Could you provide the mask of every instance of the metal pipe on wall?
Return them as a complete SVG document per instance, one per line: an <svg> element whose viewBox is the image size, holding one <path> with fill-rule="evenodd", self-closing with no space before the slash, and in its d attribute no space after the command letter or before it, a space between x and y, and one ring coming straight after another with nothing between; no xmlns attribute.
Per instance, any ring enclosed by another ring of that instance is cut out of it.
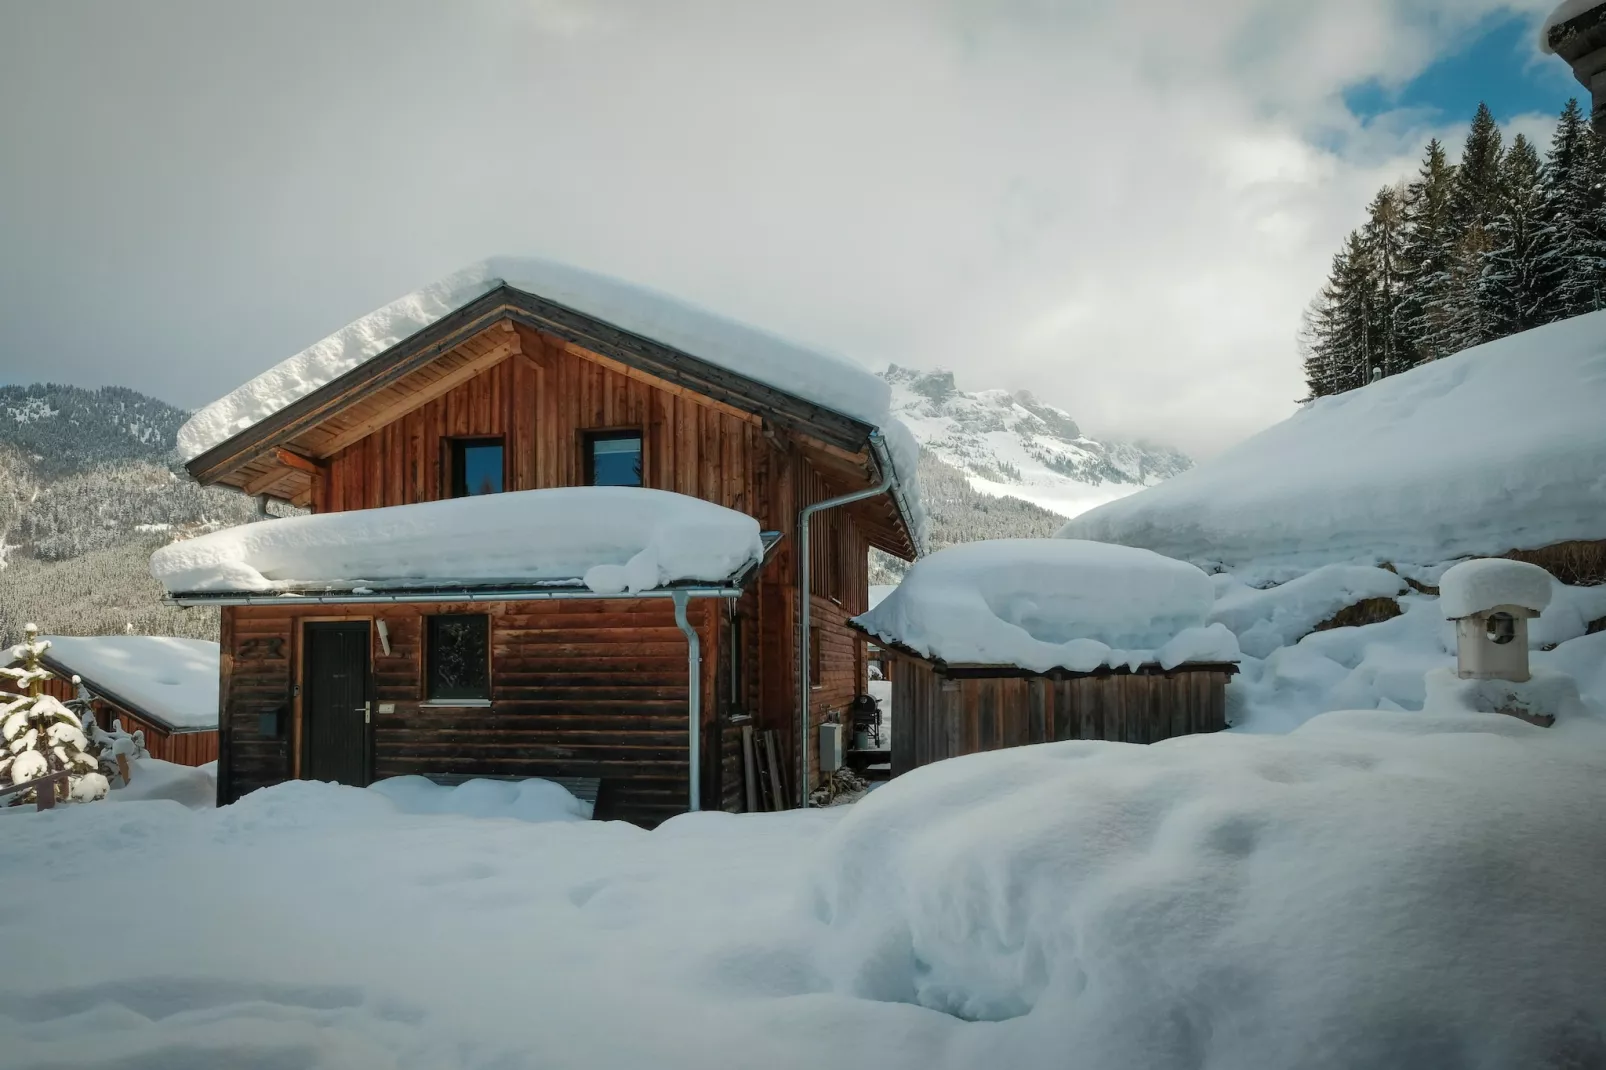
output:
<svg viewBox="0 0 1606 1070"><path fill-rule="evenodd" d="M810 522L815 514L878 496L893 488L895 470L887 460L886 448L878 431L870 434L871 452L879 471L880 481L878 486L806 506L800 513L798 524L800 563L800 627L798 647L800 695L799 703L800 713L798 768L799 808L808 808L810 793L808 752L811 741L811 599L811 571Z"/></svg>
<svg viewBox="0 0 1606 1070"><path fill-rule="evenodd" d="M695 629L688 620L687 610L690 598L686 592L676 592L673 601L676 622L688 642L688 696L689 742L688 768L689 778L689 812L700 811L700 722L701 708L700 661L700 641Z"/></svg>

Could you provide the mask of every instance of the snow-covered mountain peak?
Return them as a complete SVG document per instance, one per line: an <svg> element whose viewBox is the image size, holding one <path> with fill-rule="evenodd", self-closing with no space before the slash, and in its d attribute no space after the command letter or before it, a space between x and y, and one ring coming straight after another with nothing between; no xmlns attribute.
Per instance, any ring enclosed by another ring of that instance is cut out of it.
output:
<svg viewBox="0 0 1606 1070"><path fill-rule="evenodd" d="M1149 444L1094 440L1084 435L1074 418L1065 410L1041 401L1028 391L996 389L968 392L959 390L951 371L930 372L892 365L881 374L893 389L893 412L909 425L921 445L945 462L963 471L974 489L991 495L1020 497L1068 518L1156 483L1192 467L1192 460L1173 448Z"/></svg>

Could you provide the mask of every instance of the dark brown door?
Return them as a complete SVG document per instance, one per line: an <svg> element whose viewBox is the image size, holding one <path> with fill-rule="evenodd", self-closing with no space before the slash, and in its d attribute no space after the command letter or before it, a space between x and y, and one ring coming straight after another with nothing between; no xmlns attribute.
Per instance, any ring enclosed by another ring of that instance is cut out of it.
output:
<svg viewBox="0 0 1606 1070"><path fill-rule="evenodd" d="M365 622L317 622L305 624L303 688L304 733L303 774L305 778L365 787L369 782L369 624Z"/></svg>

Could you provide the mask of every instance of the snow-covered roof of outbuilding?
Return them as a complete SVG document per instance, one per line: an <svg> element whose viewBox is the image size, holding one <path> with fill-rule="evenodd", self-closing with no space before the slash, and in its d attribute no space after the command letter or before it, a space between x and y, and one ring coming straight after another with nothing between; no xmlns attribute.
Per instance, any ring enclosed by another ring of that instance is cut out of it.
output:
<svg viewBox="0 0 1606 1070"><path fill-rule="evenodd" d="M512 492L382 508L290 517L242 525L162 547L151 558L151 573L172 596L269 595L340 593L362 596L405 590L416 593L515 586L602 594L635 593L688 584L730 585L763 559L768 545L753 517L706 501L670 492L634 487L576 487Z"/></svg>
<svg viewBox="0 0 1606 1070"><path fill-rule="evenodd" d="M896 589L853 623L879 640L952 665L1015 666L1039 673L1062 669L1079 672L1157 664L1168 670L1181 664L1237 662L1240 656L1235 638L1223 624L1206 625L1214 600L1213 582L1199 568L1145 550L1072 540L1022 539L975 542L946 548L916 562Z"/></svg>
<svg viewBox="0 0 1606 1070"><path fill-rule="evenodd" d="M152 722L175 731L197 731L217 728L219 673L219 644L210 641L164 636L114 635L110 636L40 636L50 646L44 655L45 665L62 676L78 675L91 692ZM0 658L6 665L18 660L13 649L0 652Z"/></svg>
<svg viewBox="0 0 1606 1070"><path fill-rule="evenodd" d="M178 454L188 464L496 291L512 291L656 345L797 401L803 408L859 428L879 431L887 450L910 536L917 547L924 544L926 521L920 504L916 468L918 448L907 428L890 413L890 386L868 369L844 357L805 347L651 289L539 258L496 257L481 261L367 314L196 412L177 433Z"/></svg>
<svg viewBox="0 0 1606 1070"><path fill-rule="evenodd" d="M1214 459L1157 486L1077 517L1060 534L1144 547L1173 557L1278 579L1330 563L1433 565L1471 555L1495 555L1572 540L1606 540L1606 312L1597 312L1489 343L1338 395L1326 397Z"/></svg>

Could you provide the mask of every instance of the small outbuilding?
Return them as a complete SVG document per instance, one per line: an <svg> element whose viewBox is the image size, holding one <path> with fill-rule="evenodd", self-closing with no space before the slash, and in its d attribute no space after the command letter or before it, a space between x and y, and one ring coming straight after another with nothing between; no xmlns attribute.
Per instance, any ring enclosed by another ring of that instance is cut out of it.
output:
<svg viewBox="0 0 1606 1070"><path fill-rule="evenodd" d="M1193 565L1136 548L1065 539L987 541L951 547L917 561L894 593L852 623L888 652L896 723L891 756L893 776L947 757L1068 738L1143 743L1226 728L1226 686L1241 657L1235 636L1222 624L1207 624L1214 593L1210 578Z"/></svg>
<svg viewBox="0 0 1606 1070"><path fill-rule="evenodd" d="M217 759L219 646L216 642L164 636L116 635L112 636L40 636L50 645L40 662L58 677L46 684L46 692L63 702L80 696L71 681L77 676L100 725L106 729L119 720L127 733L142 732L149 756L177 764L199 766ZM10 651L0 654L11 663Z"/></svg>

